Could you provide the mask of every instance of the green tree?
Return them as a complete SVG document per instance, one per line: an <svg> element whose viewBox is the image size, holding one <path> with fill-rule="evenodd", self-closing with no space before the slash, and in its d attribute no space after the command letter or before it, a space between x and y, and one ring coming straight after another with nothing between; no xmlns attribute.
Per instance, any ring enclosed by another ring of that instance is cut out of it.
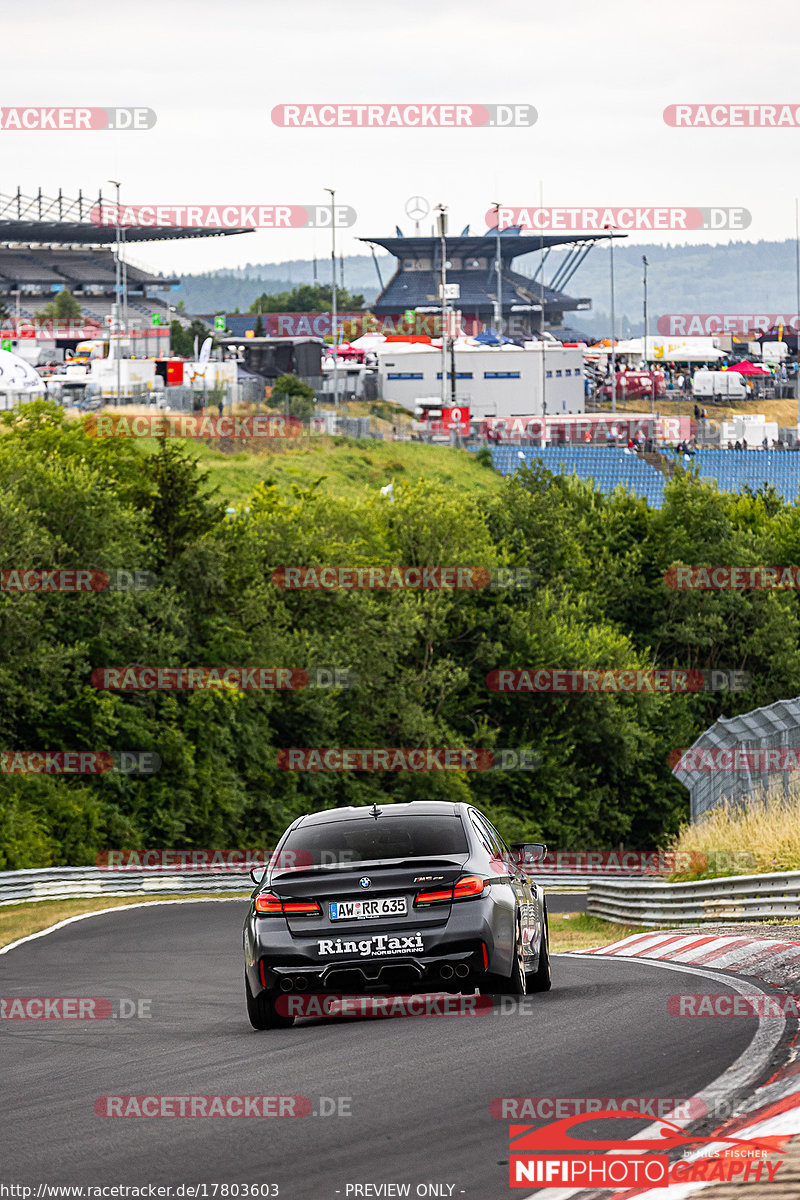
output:
<svg viewBox="0 0 800 1200"><path fill-rule="evenodd" d="M254 328L254 337L265 337L265 328L260 314L259 312Z"/></svg>
<svg viewBox="0 0 800 1200"><path fill-rule="evenodd" d="M308 419L314 414L315 402L315 394L312 386L304 382L293 374L288 373L278 377L272 389L272 400L276 406L285 408L289 415L297 417L303 420Z"/></svg>
<svg viewBox="0 0 800 1200"><path fill-rule="evenodd" d="M313 285L301 285L290 291L269 294L264 293L251 304L249 312L254 313L293 312L319 313L332 311L332 287L328 285L315 284ZM337 312L360 312L364 310L365 304L363 295L350 293L344 288L337 288Z"/></svg>
<svg viewBox="0 0 800 1200"><path fill-rule="evenodd" d="M200 538L224 518L225 505L216 498L218 489L206 490L207 473L200 470L195 459L185 449L166 438L160 439L157 453L144 460L142 473L146 482L141 498L142 507L146 513L158 548L158 561L162 564L174 561L190 543Z"/></svg>
<svg viewBox="0 0 800 1200"><path fill-rule="evenodd" d="M187 330L179 320L172 320L170 328L170 341L172 353L187 358L192 358L194 354L194 341L198 339L198 346L201 346L203 342L210 334L208 327L202 320L194 319Z"/></svg>
<svg viewBox="0 0 800 1200"><path fill-rule="evenodd" d="M80 302L68 289L64 288L55 295L53 299L40 311L35 312L36 319L42 322L65 321L76 321L81 318L82 310Z"/></svg>

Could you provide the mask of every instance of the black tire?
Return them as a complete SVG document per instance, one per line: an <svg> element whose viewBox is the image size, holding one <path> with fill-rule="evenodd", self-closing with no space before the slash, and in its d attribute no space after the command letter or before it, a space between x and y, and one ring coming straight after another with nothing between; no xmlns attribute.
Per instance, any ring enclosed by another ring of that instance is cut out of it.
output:
<svg viewBox="0 0 800 1200"><path fill-rule="evenodd" d="M275 1012L275 998L264 991L253 997L246 972L245 974L245 986L248 1017L253 1028L260 1031L276 1028L284 1028L291 1027L295 1021L293 1017Z"/></svg>
<svg viewBox="0 0 800 1200"><path fill-rule="evenodd" d="M485 987L481 987L481 991L487 994L521 996L526 995L528 988L528 978L525 973L522 947L521 930L518 923L515 953L512 968L511 975L507 977L490 973L485 976Z"/></svg>
<svg viewBox="0 0 800 1200"><path fill-rule="evenodd" d="M546 902L543 908L543 934L537 969L534 973L528 976L527 988L529 993L539 993L549 991L552 985L549 950L549 928Z"/></svg>

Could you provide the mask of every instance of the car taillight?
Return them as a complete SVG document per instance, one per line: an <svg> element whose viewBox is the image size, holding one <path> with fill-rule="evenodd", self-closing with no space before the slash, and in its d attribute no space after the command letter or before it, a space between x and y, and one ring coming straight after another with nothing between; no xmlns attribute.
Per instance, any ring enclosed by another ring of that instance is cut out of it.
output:
<svg viewBox="0 0 800 1200"><path fill-rule="evenodd" d="M286 901L283 905L283 909L286 914L315 916L316 915L321 915L321 908L318 902L310 901Z"/></svg>
<svg viewBox="0 0 800 1200"><path fill-rule="evenodd" d="M414 901L414 907L420 907L438 903L445 903L478 897L483 894L487 886L487 881L476 875L466 875L457 880L453 887L418 893Z"/></svg>
<svg viewBox="0 0 800 1200"><path fill-rule="evenodd" d="M476 875L466 875L456 881L453 891L453 897L455 900L462 899L473 898L481 895L487 886L485 880Z"/></svg>
<svg viewBox="0 0 800 1200"><path fill-rule="evenodd" d="M283 901L277 896L270 892L263 892L256 896L254 907L257 914L264 915L303 915L314 916L321 915L321 908L318 902L305 900L297 901Z"/></svg>
<svg viewBox="0 0 800 1200"><path fill-rule="evenodd" d="M414 906L422 906L430 904L446 902L451 902L453 898L453 888L435 890L418 893L414 901Z"/></svg>

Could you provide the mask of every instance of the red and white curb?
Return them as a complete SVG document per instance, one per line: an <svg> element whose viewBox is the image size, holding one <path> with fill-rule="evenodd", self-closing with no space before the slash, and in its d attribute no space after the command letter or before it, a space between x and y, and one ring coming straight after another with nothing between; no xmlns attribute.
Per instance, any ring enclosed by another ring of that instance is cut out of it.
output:
<svg viewBox="0 0 800 1200"><path fill-rule="evenodd" d="M629 936L615 943L568 955L636 959L660 964L663 968L707 975L710 971L731 973L730 985L738 991L750 991L751 985L733 976L742 976L786 990L796 990L800 984L800 943L737 935L681 934L657 931ZM800 1135L800 1059L791 1061L737 1105L738 1114L722 1123L710 1134L746 1138L762 1135ZM750 1063L757 1069L779 1039L783 1019L762 1016L753 1042L734 1064L696 1098L701 1099L734 1093ZM666 1187L603 1192L611 1200L631 1200L635 1197L656 1200L680 1200L723 1180L711 1179L670 1185ZM585 1189L549 1189L532 1192L525 1200L565 1200L569 1197L596 1195ZM683 1155L692 1162L727 1148L722 1141ZM658 1128L655 1122L630 1140L652 1138ZM678 1125L690 1124L684 1119L668 1118ZM769 1188L765 1179L756 1186Z"/></svg>
<svg viewBox="0 0 800 1200"><path fill-rule="evenodd" d="M605 956L650 959L706 966L755 978L780 988L794 987L800 982L800 941L789 942L743 936L678 934L659 931L654 933L632 935L608 946L595 948L580 953Z"/></svg>

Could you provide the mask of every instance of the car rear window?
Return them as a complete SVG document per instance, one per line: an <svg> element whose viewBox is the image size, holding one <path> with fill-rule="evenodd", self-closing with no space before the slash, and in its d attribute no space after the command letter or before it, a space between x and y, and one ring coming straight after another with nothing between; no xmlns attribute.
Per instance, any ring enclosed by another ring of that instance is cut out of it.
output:
<svg viewBox="0 0 800 1200"><path fill-rule="evenodd" d="M285 852L301 852L298 859L306 865L332 865L339 863L433 856L464 855L468 853L468 842L458 815L389 815L384 812L380 817L355 818L302 825L291 833L281 848L281 858Z"/></svg>

